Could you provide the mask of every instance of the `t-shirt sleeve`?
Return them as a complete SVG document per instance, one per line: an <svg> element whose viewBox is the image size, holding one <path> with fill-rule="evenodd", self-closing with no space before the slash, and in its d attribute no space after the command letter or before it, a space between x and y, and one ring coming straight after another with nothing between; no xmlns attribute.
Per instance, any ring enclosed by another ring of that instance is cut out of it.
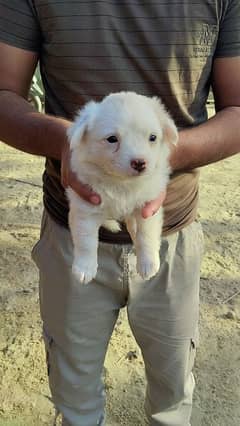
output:
<svg viewBox="0 0 240 426"><path fill-rule="evenodd" d="M220 24L219 35L217 46L215 54L215 57L231 57L240 56L240 0L227 0L222 2L225 6L222 15Z"/></svg>
<svg viewBox="0 0 240 426"><path fill-rule="evenodd" d="M39 24L37 19L37 15L32 0L0 0L0 41L14 46L20 48L36 52L40 50L41 33Z"/></svg>

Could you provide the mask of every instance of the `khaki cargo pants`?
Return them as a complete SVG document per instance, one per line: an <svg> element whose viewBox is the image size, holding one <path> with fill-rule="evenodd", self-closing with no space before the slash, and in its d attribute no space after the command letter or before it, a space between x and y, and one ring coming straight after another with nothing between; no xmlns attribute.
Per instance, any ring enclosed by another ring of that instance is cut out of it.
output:
<svg viewBox="0 0 240 426"><path fill-rule="evenodd" d="M136 272L134 253L131 246L100 243L99 252L99 268L96 280L85 286L76 282L71 273L72 253L72 242L68 230L55 223L45 211L43 218L41 237L33 250L32 256L39 269L40 277L40 302L48 359L50 387L54 403L58 411L63 414L63 426L95 426L104 424L104 389L101 379L101 375L107 347L120 309L126 305L130 327L141 349L144 358L147 382L146 399L146 412L150 425L179 426L190 425L191 408L194 380L191 372L193 365L197 337L199 302L199 274L203 240L201 227L196 221L181 231L163 239L161 250L161 267L159 273L148 282L144 282Z"/></svg>

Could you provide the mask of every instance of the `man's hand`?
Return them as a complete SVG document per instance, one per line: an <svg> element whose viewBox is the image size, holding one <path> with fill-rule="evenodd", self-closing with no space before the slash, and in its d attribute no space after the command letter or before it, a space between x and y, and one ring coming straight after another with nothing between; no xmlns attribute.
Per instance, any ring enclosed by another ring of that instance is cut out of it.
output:
<svg viewBox="0 0 240 426"><path fill-rule="evenodd" d="M143 218L147 218L152 216L159 210L163 203L165 199L166 195L166 191L162 191L164 192L161 192L158 198L152 201L146 203L142 210L142 216Z"/></svg>
<svg viewBox="0 0 240 426"><path fill-rule="evenodd" d="M86 201L92 204L97 205L101 204L101 199L99 195L92 191L91 187L87 185L81 183L77 178L76 174L70 170L70 150L68 142L66 142L63 147L62 151L61 162L61 182L64 188L66 188L69 186L82 198Z"/></svg>

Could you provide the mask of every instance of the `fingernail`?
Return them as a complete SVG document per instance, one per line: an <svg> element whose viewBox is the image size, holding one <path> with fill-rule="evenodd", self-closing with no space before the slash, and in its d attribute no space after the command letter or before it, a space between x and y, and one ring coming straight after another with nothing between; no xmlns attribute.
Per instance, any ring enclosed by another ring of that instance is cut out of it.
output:
<svg viewBox="0 0 240 426"><path fill-rule="evenodd" d="M100 204L100 200L98 196L94 195L93 194L90 198L91 203L96 204L94 205L99 205Z"/></svg>

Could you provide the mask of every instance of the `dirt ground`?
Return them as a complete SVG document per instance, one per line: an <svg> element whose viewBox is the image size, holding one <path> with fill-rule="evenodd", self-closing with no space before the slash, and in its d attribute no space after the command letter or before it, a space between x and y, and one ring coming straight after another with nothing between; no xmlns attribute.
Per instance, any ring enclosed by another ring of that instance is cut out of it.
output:
<svg viewBox="0 0 240 426"><path fill-rule="evenodd" d="M37 426L52 425L54 414L49 395L38 305L38 282L37 271L31 260L30 251L38 237L42 204L41 183L42 159L23 154L1 144L0 151L1 172L0 241L0 272L1 276L0 301L0 426ZM239 426L240 422L240 237L240 157L238 156L205 168L202 173L199 216L202 222L205 234L205 255L202 267L201 280L201 308L200 325L201 343L198 351L195 369L196 385L192 426ZM111 341L105 365L107 397L107 426L141 426L146 425L143 408L145 382L142 358L128 326L125 313L123 310Z"/></svg>

